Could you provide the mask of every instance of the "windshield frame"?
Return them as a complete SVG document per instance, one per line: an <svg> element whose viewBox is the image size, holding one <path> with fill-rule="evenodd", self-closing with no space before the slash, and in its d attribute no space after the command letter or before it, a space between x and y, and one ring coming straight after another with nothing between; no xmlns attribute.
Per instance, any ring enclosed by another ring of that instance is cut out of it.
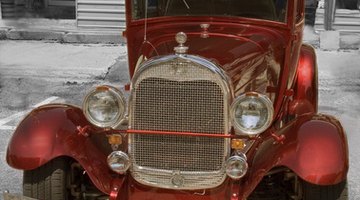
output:
<svg viewBox="0 0 360 200"><path fill-rule="evenodd" d="M285 28L292 28L294 24L294 6L298 0L287 0L286 11L285 17L283 22L281 21L270 20L268 19L253 18L241 16L221 15L189 15L167 16L161 16L133 19L133 6L134 0L126 0L126 22L127 26L139 25L144 23L145 20L149 22L164 22L169 20L167 19L182 19L185 21L200 21L198 20L213 22L230 22L242 24L247 24L245 23L254 24L259 24L278 27Z"/></svg>

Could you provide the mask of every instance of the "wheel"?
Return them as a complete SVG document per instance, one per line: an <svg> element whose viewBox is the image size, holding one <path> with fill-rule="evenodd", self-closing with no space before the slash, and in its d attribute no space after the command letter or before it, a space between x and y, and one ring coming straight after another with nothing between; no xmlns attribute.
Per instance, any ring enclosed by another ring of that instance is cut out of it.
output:
<svg viewBox="0 0 360 200"><path fill-rule="evenodd" d="M24 171L23 178L23 195L29 197L37 199L50 200L64 200L68 199L69 193L66 187L67 179L67 174L69 171L69 161L65 158L57 158L40 167L33 170Z"/></svg>
<svg viewBox="0 0 360 200"><path fill-rule="evenodd" d="M338 184L325 186L317 185L312 184L304 181L302 181L302 188L303 200L343 200L347 199L347 193L346 180Z"/></svg>

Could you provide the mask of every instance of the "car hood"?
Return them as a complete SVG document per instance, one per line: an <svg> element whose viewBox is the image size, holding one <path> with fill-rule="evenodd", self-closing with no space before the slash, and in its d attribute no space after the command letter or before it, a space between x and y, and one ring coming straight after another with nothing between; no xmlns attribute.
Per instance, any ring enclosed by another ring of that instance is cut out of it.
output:
<svg viewBox="0 0 360 200"><path fill-rule="evenodd" d="M208 24L209 27L204 29L202 23L195 23L183 24L174 23L158 26L148 26L144 40L139 40L144 34L141 27L128 38L130 69L131 76L135 69L131 69L131 63L136 63L138 58L142 56L148 58L164 55L174 54L174 47L179 46L174 37L179 32L183 32L187 34L187 41L184 45L189 47L188 54L197 55L205 58L215 63L223 69L232 82L235 93L235 95L248 91L257 91L263 93L267 93L267 88L276 88L278 83L282 66L284 62L286 41L284 37L285 33L278 29L252 25L230 24Z"/></svg>

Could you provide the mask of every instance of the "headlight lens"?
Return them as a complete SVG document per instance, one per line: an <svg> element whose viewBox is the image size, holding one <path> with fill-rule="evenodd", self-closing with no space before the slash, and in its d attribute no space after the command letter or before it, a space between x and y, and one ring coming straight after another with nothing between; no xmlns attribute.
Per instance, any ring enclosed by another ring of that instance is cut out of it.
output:
<svg viewBox="0 0 360 200"><path fill-rule="evenodd" d="M232 106L231 111L231 117L233 121L233 124L236 130L242 134L255 135L260 133L266 130L270 125L272 121L274 111L272 103L270 99L266 96L255 92L250 92L252 93L247 93L240 96L235 100Z"/></svg>
<svg viewBox="0 0 360 200"><path fill-rule="evenodd" d="M97 126L102 127L114 127L118 125L120 121L123 117L125 113L125 100L121 92L113 87L109 86L101 86L90 92L86 97L83 104L83 110L86 117L90 122Z"/></svg>
<svg viewBox="0 0 360 200"><path fill-rule="evenodd" d="M246 159L247 158L243 155L237 155L230 157L226 162L226 172L229 177L235 180L237 180L243 177L246 173L248 169L248 165Z"/></svg>
<svg viewBox="0 0 360 200"><path fill-rule="evenodd" d="M108 156L107 161L110 168L114 171L120 174L124 174L129 168L131 164L130 160L127 154L121 151L114 151Z"/></svg>

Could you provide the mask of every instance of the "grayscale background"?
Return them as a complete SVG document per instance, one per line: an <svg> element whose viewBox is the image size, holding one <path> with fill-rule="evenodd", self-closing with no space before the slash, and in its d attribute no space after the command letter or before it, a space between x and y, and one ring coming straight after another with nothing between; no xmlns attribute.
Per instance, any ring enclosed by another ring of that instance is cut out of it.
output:
<svg viewBox="0 0 360 200"><path fill-rule="evenodd" d="M120 88L130 81L127 66L127 50L120 35L120 31L80 31L74 27L74 20L51 20L43 19L25 20L27 19L13 20L0 19L0 38L5 39L0 41L0 192L8 190L12 193L22 193L22 171L10 168L6 163L5 158L7 145L15 128L20 121L31 109L42 104L59 102L60 103L68 103L80 106L87 91L94 86L102 84L111 84ZM323 31L323 1L321 1L316 15L315 28L306 27L304 31L304 41L316 47L319 71L319 112L336 116L342 123L347 133L350 151L350 170L348 176L348 191L349 199L354 200L360 199L360 49L360 10L337 9L334 25L335 32ZM70 12L69 16L74 14L72 10L67 11L62 12ZM18 39L31 39L29 40L16 40ZM25 13L24 16L32 13Z"/></svg>

